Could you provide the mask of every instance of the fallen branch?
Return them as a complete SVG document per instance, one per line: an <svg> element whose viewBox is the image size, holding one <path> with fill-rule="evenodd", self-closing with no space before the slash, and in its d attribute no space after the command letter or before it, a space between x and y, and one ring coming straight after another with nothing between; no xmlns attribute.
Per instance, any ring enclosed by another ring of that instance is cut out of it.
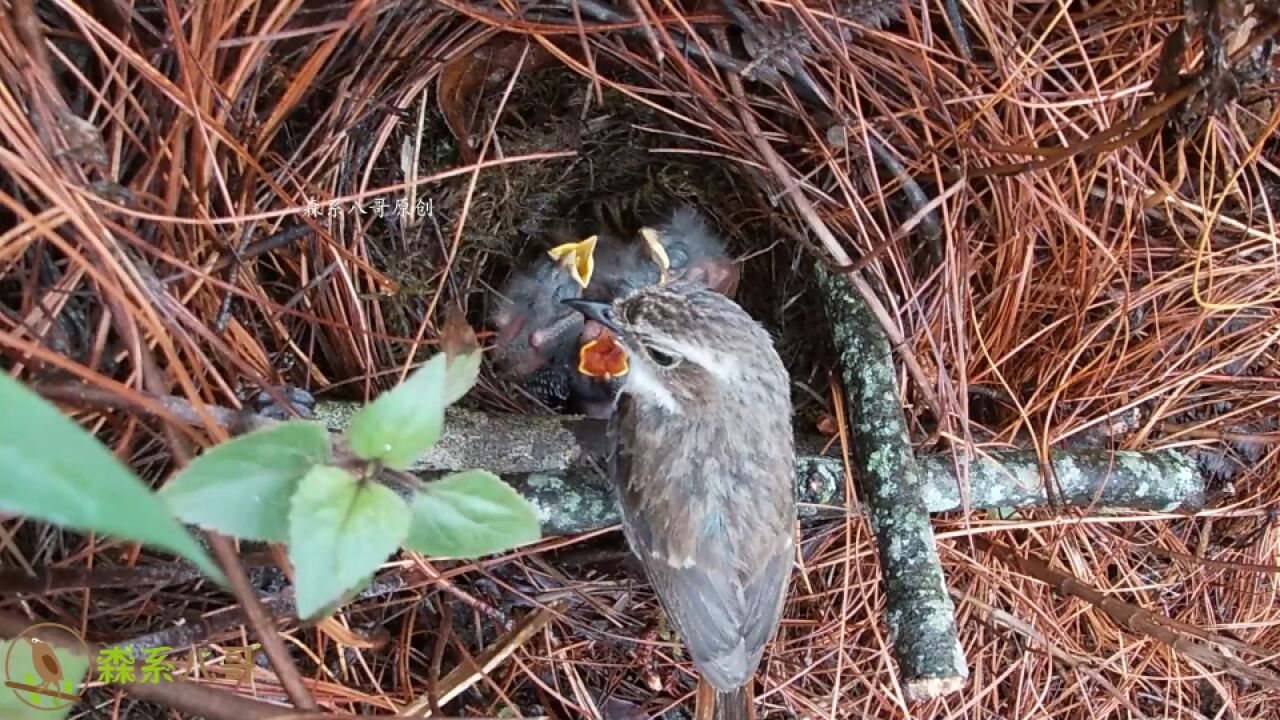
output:
<svg viewBox="0 0 1280 720"><path fill-rule="evenodd" d="M447 472L470 468L483 468L500 475L538 505L543 514L545 532L556 536L594 530L619 522L611 484L603 473L606 449L606 421L576 417L500 415L450 408L441 441L410 468L417 473ZM1169 512L1200 510L1204 501L1204 482L1192 459L1176 451L1070 450L1049 454L1057 483L1054 501L1065 506ZM949 455L928 455L918 458L920 491L929 513L1047 506L1051 502L1042 478L1042 466L1035 451L1002 451L967 459L968 505L962 495L955 459ZM848 511L844 490L844 468L841 458L820 454L821 437L799 437L795 487L803 516L842 514ZM334 432L344 430L358 404L339 401L318 401L314 415Z"/></svg>
<svg viewBox="0 0 1280 720"><path fill-rule="evenodd" d="M539 507L545 534L568 535L606 528L620 521L611 483L604 472L606 421L573 417L494 415L450 407L441 439L411 470L426 475L479 467L499 474ZM1063 506L1131 509L1163 512L1199 510L1204 501L1204 484L1193 462L1179 451L1051 451L1050 459L1057 481L1053 500ZM966 458L967 506L960 492L960 474L951 455L922 456L918 460L922 496L930 513L981 509L1046 507L1050 502L1041 477L1041 465L1034 451L1007 451ZM796 483L802 517L841 515L862 510L847 507L842 459L820 454L823 438L799 436ZM176 397L147 397L145 404L78 383L37 385L44 397L80 408L128 409L196 427L204 424L200 413L184 399ZM208 404L201 410L226 428L254 429L278 421ZM332 431L344 430L359 403L321 400L314 407L314 415Z"/></svg>
<svg viewBox="0 0 1280 720"><path fill-rule="evenodd" d="M186 564L171 563L159 566L108 567L41 567L32 572L23 569L13 568L0 570L0 596L24 593L39 595L95 589L146 586L159 586L189 582L205 578L204 573L196 567Z"/></svg>
<svg viewBox="0 0 1280 720"><path fill-rule="evenodd" d="M949 598L920 481L920 471L907 435L891 350L879 323L843 277L828 273L819 266L816 270L832 328L844 385L853 468L868 502L868 519L876 539L886 599L885 621L907 700L926 700L961 690L968 676L967 662L958 638L953 602Z"/></svg>
<svg viewBox="0 0 1280 720"><path fill-rule="evenodd" d="M1064 506L1159 511L1194 510L1202 506L1204 485L1193 463L1178 452L1085 451L1056 453L1050 457L1062 489L1053 499ZM572 535L608 527L620 521L611 483L603 474L589 469L570 469L547 473L506 474L502 477L538 507L545 535ZM980 457L969 461L969 508L986 509L1044 507L1050 504L1041 477L1041 471L1035 451L1017 451ZM797 459L796 490L802 518L826 517L864 511L862 507L847 508L843 463L839 458L805 455ZM951 457L926 456L918 460L921 493L929 513L961 511L964 507Z"/></svg>

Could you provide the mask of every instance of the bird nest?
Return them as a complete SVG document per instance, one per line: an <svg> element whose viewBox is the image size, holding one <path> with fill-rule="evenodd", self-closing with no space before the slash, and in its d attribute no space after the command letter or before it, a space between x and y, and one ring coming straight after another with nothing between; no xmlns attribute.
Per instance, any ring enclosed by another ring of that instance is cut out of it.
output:
<svg viewBox="0 0 1280 720"><path fill-rule="evenodd" d="M823 437L838 454L847 429L814 263L863 278L894 327L903 406L917 451L961 454L1019 447L1179 448L1194 455L1211 482L1208 508L1194 515L999 508L933 518L971 677L963 692L910 708L911 717L1269 717L1278 689L1241 670L1209 671L1194 646L1210 630L1250 649L1280 649L1275 516L1280 489L1280 176L1274 2L1195 4L1151 0L1105 4L761 2L749 29L717 4L624 2L194 4L189 5L10 1L0 28L0 364L59 401L144 476L159 484L211 429L176 429L151 413L164 395L235 408L260 389L292 385L324 397L367 400L431 352L448 309L459 308L479 327L495 286L539 251L558 223L588 224L692 201L712 215L744 267L738 299L773 332L794 379L798 431ZM446 715L634 718L691 704L692 669L616 533L588 533L472 563L398 557L328 624L302 627L275 603L289 587L271 552L245 552L241 560L278 623L310 694L325 711L384 716L429 695ZM234 601L156 553L15 518L0 519L7 586L28 594L0 596L0 626L43 618L73 625L101 643L144 637L224 655L265 628L233 613ZM762 717L908 717L892 666L873 540L863 517L807 523L780 632L765 654L757 693ZM95 687L80 717L170 717L155 701L208 717L268 717L262 704L227 709L201 693L169 698ZM486 369L466 403L489 412L543 412ZM263 662L248 684L194 674L198 687L287 703L281 676ZM1018 558L1036 559L1071 578L1057 583L1034 578ZM1133 607L1167 618L1165 635L1133 620ZM1111 609L1082 600L1079 586L1098 591Z"/></svg>

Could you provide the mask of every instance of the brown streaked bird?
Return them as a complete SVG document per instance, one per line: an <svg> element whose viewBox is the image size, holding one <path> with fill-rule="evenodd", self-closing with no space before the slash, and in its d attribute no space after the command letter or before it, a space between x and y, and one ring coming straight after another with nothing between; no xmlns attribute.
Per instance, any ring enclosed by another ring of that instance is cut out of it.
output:
<svg viewBox="0 0 1280 720"><path fill-rule="evenodd" d="M701 283L686 280L646 287L608 304L580 299L565 302L608 330L629 358L611 428L610 471L617 489L626 538L643 565L669 620L684 641L700 674L696 717L740 720L754 717L751 682L766 645L778 625L790 574L796 516L793 483L795 458L789 376L767 332L732 300Z"/></svg>
<svg viewBox="0 0 1280 720"><path fill-rule="evenodd" d="M705 217L690 205L675 209L663 222L641 228L639 232L654 262L661 270L661 275L651 283L685 280L700 282L729 297L735 295L741 272L726 251L725 244L714 231Z"/></svg>

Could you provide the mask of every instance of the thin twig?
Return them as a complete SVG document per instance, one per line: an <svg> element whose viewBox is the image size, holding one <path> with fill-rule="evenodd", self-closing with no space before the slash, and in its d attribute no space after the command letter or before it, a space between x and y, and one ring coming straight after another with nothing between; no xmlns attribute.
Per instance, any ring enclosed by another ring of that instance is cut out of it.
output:
<svg viewBox="0 0 1280 720"><path fill-rule="evenodd" d="M1271 690L1280 690L1280 676L1266 668L1248 665L1235 656L1243 652L1266 658L1274 656L1274 651L1254 646L1211 633L1196 631L1206 642L1197 642L1186 634L1186 628L1152 612L1107 595L1066 573L1052 569L1044 561L1032 556L1020 554L1000 544L975 535L974 540L978 546L1021 571L1051 586L1056 592L1086 601L1120 625L1148 636L1176 650L1192 661ZM1231 647L1232 653L1224 652L1214 645Z"/></svg>
<svg viewBox="0 0 1280 720"><path fill-rule="evenodd" d="M537 610L522 620L476 659L479 667L477 672L461 665L441 680L434 702L446 703L475 684L485 675L493 671L517 649L539 632L553 619L562 613L567 606L565 602L556 602L545 608ZM423 711L428 709L433 701L431 697L423 695L405 708L405 714L411 716L427 716Z"/></svg>
<svg viewBox="0 0 1280 720"><path fill-rule="evenodd" d="M211 547L226 575L245 615L255 631L272 666L295 707L305 710L314 710L318 707L278 633L275 619L268 614L250 584L231 539L209 531L207 535Z"/></svg>

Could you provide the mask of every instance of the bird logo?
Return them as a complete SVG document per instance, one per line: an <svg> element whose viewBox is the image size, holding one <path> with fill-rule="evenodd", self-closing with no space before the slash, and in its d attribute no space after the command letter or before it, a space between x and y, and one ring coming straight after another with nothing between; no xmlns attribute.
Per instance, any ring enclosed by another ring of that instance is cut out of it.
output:
<svg viewBox="0 0 1280 720"><path fill-rule="evenodd" d="M5 686L26 706L39 710L59 710L75 704L81 699L76 690L76 682L68 677L68 670L64 665L77 652L84 660L82 674L87 667L88 648L82 637L72 629L56 623L41 623L30 627L17 637L5 644L4 655Z"/></svg>

